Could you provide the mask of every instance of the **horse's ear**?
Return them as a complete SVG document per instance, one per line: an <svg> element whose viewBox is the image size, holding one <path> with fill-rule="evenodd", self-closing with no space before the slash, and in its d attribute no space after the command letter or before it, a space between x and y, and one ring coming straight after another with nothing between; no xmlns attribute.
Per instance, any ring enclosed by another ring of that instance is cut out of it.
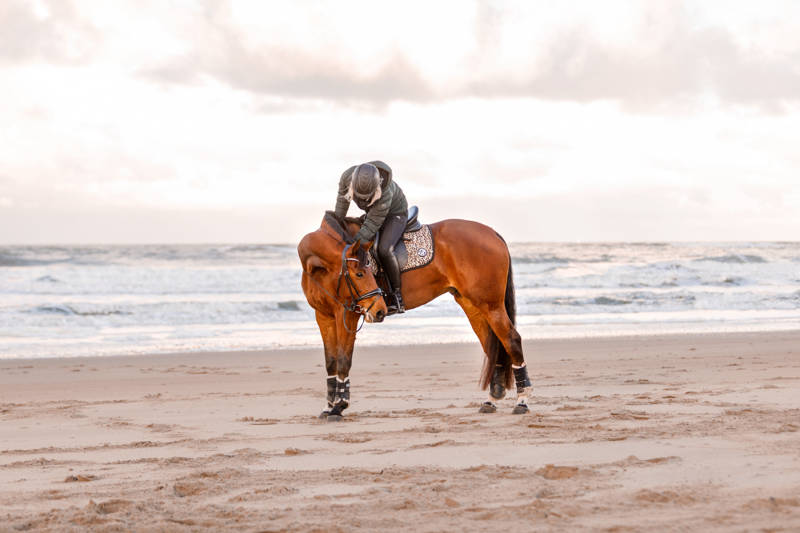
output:
<svg viewBox="0 0 800 533"><path fill-rule="evenodd" d="M356 240L350 244L350 249L349 247L348 254L353 257L357 255L359 248L361 245L361 240L359 239L360 240Z"/></svg>
<svg viewBox="0 0 800 533"><path fill-rule="evenodd" d="M328 267L319 257L315 255L311 255L306 259L305 264L305 269L312 277L316 277L324 274L328 272Z"/></svg>

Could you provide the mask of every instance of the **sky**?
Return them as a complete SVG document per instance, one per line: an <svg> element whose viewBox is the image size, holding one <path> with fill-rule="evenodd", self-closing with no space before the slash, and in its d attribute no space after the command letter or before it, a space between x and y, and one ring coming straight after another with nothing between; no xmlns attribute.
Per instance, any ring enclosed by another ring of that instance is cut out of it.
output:
<svg viewBox="0 0 800 533"><path fill-rule="evenodd" d="M339 176L348 166L377 158L388 163L411 204L419 205L422 222L464 217L490 225L511 241L684 241L799 240L800 229L800 3L791 1L505 2L207 1L1 0L0 17L0 244L263 242L293 243L318 227L324 210L333 208Z"/></svg>

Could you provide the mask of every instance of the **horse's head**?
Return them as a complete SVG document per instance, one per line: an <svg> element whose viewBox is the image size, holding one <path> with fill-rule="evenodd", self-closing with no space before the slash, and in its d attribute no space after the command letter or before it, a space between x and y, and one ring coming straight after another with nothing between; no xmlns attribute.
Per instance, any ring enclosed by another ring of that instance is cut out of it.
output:
<svg viewBox="0 0 800 533"><path fill-rule="evenodd" d="M315 309L332 316L342 311L363 315L367 322L381 322L386 315L387 309L382 294L371 271L367 266L367 251L372 242L362 246L359 242L348 244L350 234L347 228L327 214L319 230L305 235L298 246L298 252L303 268L302 287L310 305Z"/></svg>

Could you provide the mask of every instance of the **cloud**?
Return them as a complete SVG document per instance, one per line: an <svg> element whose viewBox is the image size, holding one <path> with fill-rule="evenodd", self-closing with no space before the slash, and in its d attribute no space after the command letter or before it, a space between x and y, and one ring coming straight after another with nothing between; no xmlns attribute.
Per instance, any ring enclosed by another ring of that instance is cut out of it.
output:
<svg viewBox="0 0 800 533"><path fill-rule="evenodd" d="M311 32L307 39L298 39L273 27L245 26L233 16L235 5L222 0L198 4L197 9L162 9L154 5L129 9L126 22L132 29L126 33L106 24L104 33L88 21L96 13L90 3L75 4L67 0L6 0L0 3L0 66L39 62L62 64L85 63L104 51L130 50L130 36L148 35L156 25L162 38L142 43L136 60L126 59L140 77L171 85L196 85L212 80L235 89L276 100L265 107L265 112L282 112L282 105L296 106L298 101L312 101L377 108L396 101L431 103L468 98L492 99L513 98L576 102L615 101L629 109L644 110L691 102L711 94L724 103L752 105L771 112L782 111L785 104L800 101L800 48L795 44L776 48L764 32L745 44L741 30L712 14L701 22L680 3L670 3L660 8L648 6L641 11L626 8L627 19L615 21L618 38L597 32L602 28L578 5L550 24L537 20L539 12L524 6L518 14L510 4L477 2L467 33L473 41L450 51L452 69L425 60L442 39L458 34L459 27L443 25L435 39L427 33L439 26L429 23L420 27L418 36L409 27L386 28L381 45L368 38L339 43L334 28L350 28L354 24L347 15L324 6L321 18L313 19L314 8L269 9L266 14L292 21L302 30ZM784 35L793 23L790 18L777 24Z"/></svg>
<svg viewBox="0 0 800 533"><path fill-rule="evenodd" d="M215 9L207 12L202 29L202 38L196 41L190 52L152 67L139 70L140 75L160 82L178 84L193 84L201 82L203 77L210 77L233 88L263 95L304 99L332 100L344 103L378 105L397 100L414 101L427 101L435 98L434 92L411 63L401 54L397 53L386 58L370 73L357 73L344 57L332 57L330 50L320 49L311 52L281 45L247 46L245 33L227 22L227 10Z"/></svg>
<svg viewBox="0 0 800 533"><path fill-rule="evenodd" d="M730 33L723 29L690 30L682 27L653 47L644 51L633 47L622 49L598 42L585 32L574 30L563 34L552 42L540 58L525 67L531 73L526 76L510 76L506 79L489 78L476 80L463 90L464 94L489 98L512 97L528 97L551 100L586 102L601 100L614 100L634 108L647 108L697 97L708 93L715 94L722 102L740 104L778 105L782 102L800 100L800 53L782 57L768 57L755 50L746 50L736 44Z"/></svg>
<svg viewBox="0 0 800 533"><path fill-rule="evenodd" d="M99 34L92 26L81 19L69 1L52 0L37 4L20 0L4 0L0 6L0 63L21 63L31 61L42 61L54 63L73 63L85 60L99 41Z"/></svg>
<svg viewBox="0 0 800 533"><path fill-rule="evenodd" d="M711 94L724 103L755 105L778 111L783 103L800 100L800 48L793 53L766 54L756 46L746 47L735 39L732 30L718 23L699 25L679 6L657 14L645 13L633 29L633 42L616 42L596 36L590 25L566 22L544 42L536 40L521 45L502 41L512 15L489 3L477 4L474 26L474 47L452 61L465 63L464 72L457 77L423 67L424 62L414 50L404 45L400 34L393 38L393 52L385 54L381 62L366 67L342 51L312 40L301 47L287 42L252 44L248 31L232 23L227 8L210 9L198 28L189 53L140 70L144 77L172 84L194 84L208 77L237 89L271 97L324 100L337 103L381 106L394 101L433 102L465 98L527 98L556 101L589 102L604 100L616 101L631 109L650 109L669 104L684 103ZM506 53L521 46L530 47L527 56L501 66Z"/></svg>
<svg viewBox="0 0 800 533"><path fill-rule="evenodd" d="M492 47L498 45L501 39L502 25L504 13L498 6L486 1L480 1L477 6L477 11L475 21L475 37L478 45L482 47Z"/></svg>
<svg viewBox="0 0 800 533"><path fill-rule="evenodd" d="M205 74L234 88L260 94L303 99L320 99L351 103L361 103L381 104L395 100L414 101L426 101L434 99L434 93L409 62L399 55L386 60L379 70L371 74L361 75L353 72L344 65L297 51L276 48L253 51L243 49L213 55L195 54L142 72L146 77L169 83L195 83Z"/></svg>

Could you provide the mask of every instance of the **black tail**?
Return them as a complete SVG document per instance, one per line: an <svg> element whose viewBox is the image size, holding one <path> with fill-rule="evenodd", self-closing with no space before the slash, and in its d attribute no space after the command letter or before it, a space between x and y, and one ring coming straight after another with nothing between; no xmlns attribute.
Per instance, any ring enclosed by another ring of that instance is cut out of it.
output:
<svg viewBox="0 0 800 533"><path fill-rule="evenodd" d="M513 280L513 270L509 256L509 265L507 279L507 284L505 294L505 305L506 311L513 325L516 325L516 315L515 290Z"/></svg>
<svg viewBox="0 0 800 533"><path fill-rule="evenodd" d="M485 364L483 370L480 382L482 389L486 389L491 382L495 367L498 365L503 369L503 386L507 389L511 388L513 384L513 375L511 361L510 357L503 345L498 338L490 328ZM507 275L507 280L504 301L505 308L512 324L516 325L516 315L515 292L513 281L513 272L510 254L509 255L509 263Z"/></svg>

